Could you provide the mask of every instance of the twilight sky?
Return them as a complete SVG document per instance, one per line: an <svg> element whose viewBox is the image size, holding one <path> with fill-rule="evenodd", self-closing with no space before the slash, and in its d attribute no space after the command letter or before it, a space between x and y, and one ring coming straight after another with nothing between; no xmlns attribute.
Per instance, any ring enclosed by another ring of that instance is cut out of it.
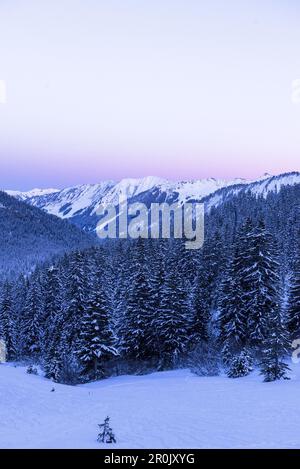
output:
<svg viewBox="0 0 300 469"><path fill-rule="evenodd" d="M300 169L300 99L292 99L292 82L300 78L300 0L0 0L0 78L6 84L6 104L0 102L0 187L25 190L35 187L61 187L107 179L153 175L176 179L255 177L267 172L275 174Z"/></svg>

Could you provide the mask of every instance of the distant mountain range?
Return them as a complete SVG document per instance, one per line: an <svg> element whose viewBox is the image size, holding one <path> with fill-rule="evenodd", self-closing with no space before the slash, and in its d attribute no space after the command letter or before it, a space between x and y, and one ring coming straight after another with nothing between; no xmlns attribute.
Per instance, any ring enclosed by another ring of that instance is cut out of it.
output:
<svg viewBox="0 0 300 469"><path fill-rule="evenodd" d="M52 257L77 249L81 249L99 243L93 235L100 217L95 213L99 205L117 204L127 199L129 203L140 202L150 207L151 203L204 202L207 214L213 207L222 209L226 202L230 202L229 206L242 207L245 202L244 195L248 193L257 198L265 199L268 194L282 194L281 188L288 188L298 190L295 186L300 185L300 172L293 172L276 176L265 175L254 182L241 179L229 181L212 179L178 182L169 181L154 177L139 179L125 179L119 182L105 181L99 184L77 186L61 190L53 189L37 189L27 192L8 191L0 193L0 241L1 245L0 266L0 276L13 277L22 272L29 272L39 263ZM287 214L281 213L282 223L286 223Z"/></svg>
<svg viewBox="0 0 300 469"><path fill-rule="evenodd" d="M11 190L4 191L9 195L13 196L21 200L25 200L29 199L33 197L47 195L55 193L61 191L58 189L40 189L36 188L27 192L23 192Z"/></svg>
<svg viewBox="0 0 300 469"><path fill-rule="evenodd" d="M255 195L264 197L270 192L280 191L281 187L300 184L300 172L292 172L275 176L267 174L253 181L243 179L225 180L211 178L207 179L177 182L165 180L157 177L149 177L138 179L124 179L119 182L105 181L98 184L73 186L62 190L54 189L35 189L28 192L5 191L9 194L20 200L24 201L28 204L41 209L48 213L69 221L86 231L94 231L98 220L96 212L99 205L117 204L127 199L128 203L135 202L144 202L147 206L155 202L181 203L188 202L204 202L207 210L222 203L241 192L251 191Z"/></svg>

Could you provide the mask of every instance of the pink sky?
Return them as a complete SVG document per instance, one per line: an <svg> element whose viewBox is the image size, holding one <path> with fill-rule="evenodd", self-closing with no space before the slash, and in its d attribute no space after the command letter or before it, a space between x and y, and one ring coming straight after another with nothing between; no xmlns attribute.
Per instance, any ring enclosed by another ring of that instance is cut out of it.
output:
<svg viewBox="0 0 300 469"><path fill-rule="evenodd" d="M155 175L173 179L256 177L266 172L274 174L300 169L300 103L292 101L292 82L300 77L300 4L294 0L268 0L243 3L237 0L201 2L194 0L173 0L142 2L135 0L88 1L71 0L19 1L0 2L1 27L0 32L0 80L6 80L7 104L0 104L0 152L1 158L0 187L25 190L34 186L47 187L60 187L109 179Z"/></svg>

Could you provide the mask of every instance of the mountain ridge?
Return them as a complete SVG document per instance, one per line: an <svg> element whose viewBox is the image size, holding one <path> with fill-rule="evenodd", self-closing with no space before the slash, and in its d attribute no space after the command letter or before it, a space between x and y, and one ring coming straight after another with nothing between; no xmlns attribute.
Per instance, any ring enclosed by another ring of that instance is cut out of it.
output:
<svg viewBox="0 0 300 469"><path fill-rule="evenodd" d="M273 176L266 173L256 180L237 179L231 180L225 180L213 178L185 181L172 181L154 176L150 176L143 178L127 178L117 182L110 180L95 184L84 184L60 190L51 189L34 196L30 190L25 197L23 193L15 196L30 205L34 206L60 218L68 220L86 231L94 231L99 218L96 213L100 204L107 205L117 205L125 200L129 202L142 202L148 205L154 202L180 203L191 202L204 202L207 211L242 191L250 191L254 195L263 197L271 191L279 191L282 186L300 184L300 173L296 171Z"/></svg>

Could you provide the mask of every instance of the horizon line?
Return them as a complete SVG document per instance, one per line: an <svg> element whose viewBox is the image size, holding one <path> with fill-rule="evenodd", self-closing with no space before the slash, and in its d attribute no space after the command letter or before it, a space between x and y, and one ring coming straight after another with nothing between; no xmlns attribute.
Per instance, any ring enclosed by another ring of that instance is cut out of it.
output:
<svg viewBox="0 0 300 469"><path fill-rule="evenodd" d="M123 181L127 180L138 181L149 179L151 178L167 182L182 183L194 183L196 182L213 180L216 181L245 181L254 182L264 178L266 179L295 173L296 174L300 174L300 171L296 170L288 171L280 172L276 174L271 174L267 172L255 178L236 177L234 178L218 178L213 176L204 178L182 179L172 179L156 176L151 175L138 177L124 177L120 179L104 179L94 183L81 183L60 187L41 186L37 187L37 186L27 190L17 189L7 189L1 188L0 190L7 193L7 192L26 193L36 191L44 191L46 190L59 192L63 190L70 189L75 187L86 186L95 186L105 182L109 182L116 185Z"/></svg>

